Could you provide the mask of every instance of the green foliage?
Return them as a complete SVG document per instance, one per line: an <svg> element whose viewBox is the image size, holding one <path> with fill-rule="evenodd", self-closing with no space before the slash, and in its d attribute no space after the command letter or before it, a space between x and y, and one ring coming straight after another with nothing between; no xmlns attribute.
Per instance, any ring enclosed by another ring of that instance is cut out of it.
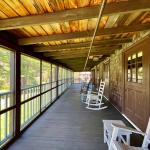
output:
<svg viewBox="0 0 150 150"><path fill-rule="evenodd" d="M39 85L40 83L40 61L37 59L32 58L24 55L22 55L21 58L21 84L22 88L24 88L35 85Z"/></svg>
<svg viewBox="0 0 150 150"><path fill-rule="evenodd" d="M45 83L49 83L50 81L50 75L51 77L50 72L51 74L50 70L51 72L50 68L51 68L49 63L43 62L42 63L42 83L44 84Z"/></svg>
<svg viewBox="0 0 150 150"><path fill-rule="evenodd" d="M24 88L40 84L40 60L23 55L21 55L21 87ZM13 67L14 61L14 56L13 52L0 48L0 91L4 91L6 90L8 91L14 86L10 85L10 80L14 81L13 79L14 65ZM42 65L42 83L46 83L50 82L51 71L50 64L46 62L43 62ZM59 80L64 78L67 77L67 71L63 68L59 67ZM55 81L56 79L56 73L57 69L55 65L52 65L52 81ZM68 77L71 76L69 71Z"/></svg>
<svg viewBox="0 0 150 150"><path fill-rule="evenodd" d="M10 75L9 77L10 71L10 62L11 52L8 51L1 48L0 49L0 90L9 90L10 88Z"/></svg>

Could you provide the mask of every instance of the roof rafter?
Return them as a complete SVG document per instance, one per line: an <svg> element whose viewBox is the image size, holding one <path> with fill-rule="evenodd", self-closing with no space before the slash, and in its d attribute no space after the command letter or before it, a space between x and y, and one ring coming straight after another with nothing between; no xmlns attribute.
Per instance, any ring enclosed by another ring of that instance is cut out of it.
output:
<svg viewBox="0 0 150 150"><path fill-rule="evenodd" d="M97 15L99 11L99 6L93 6L91 7L79 8L75 9L60 11L54 13L50 13L38 15L36 15L21 17L12 18L0 20L0 30L5 30L21 28L28 26L39 25L47 24L58 23L74 20L79 20L93 18L97 17ZM104 10L103 15L111 15L116 13L123 14L132 12L137 11L145 11L150 10L150 1L148 0L138 0L134 1L123 1L115 3L111 3L107 4Z"/></svg>
<svg viewBox="0 0 150 150"><path fill-rule="evenodd" d="M87 56L87 54L83 54L81 55L77 55L63 56L64 57L60 56L62 57L59 56L55 57L57 56L53 57L56 61L56 59L61 59L59 60L64 59L77 58L86 58Z"/></svg>
<svg viewBox="0 0 150 150"><path fill-rule="evenodd" d="M58 55L63 54L68 54L66 53L70 54L74 53L78 54L77 53L79 54L81 52L87 52L88 51L88 47L84 47L82 48L74 49L70 49L58 51L52 51L46 52L44 53L51 54L60 54ZM121 49L123 47L120 45L107 45L109 46L106 45L104 46L93 46L92 48L92 52L102 52L108 50L108 51L117 49Z"/></svg>
<svg viewBox="0 0 150 150"><path fill-rule="evenodd" d="M92 37L93 33L93 31L86 31L82 32L75 32L71 33L57 34L45 36L33 37L19 39L19 41L18 41L20 45L30 45L40 43L47 42L58 41L72 39L83 38L88 37ZM149 30L150 28L150 23L145 23L147 24L141 24L126 26L117 27L109 28L104 28L100 30L98 30L96 36L100 36L101 35L105 36L118 34L128 33L142 31Z"/></svg>
<svg viewBox="0 0 150 150"><path fill-rule="evenodd" d="M60 45L54 46L43 46L35 47L34 50L36 52L48 52L48 51L50 52L58 50L60 51L65 50L75 49L85 47L89 47L90 42L81 42L83 43L67 44ZM119 45L123 43L133 42L132 41L132 39L130 38L121 38L123 39L117 38L119 39L112 39L98 40L94 42L93 46L97 46L106 47L108 45Z"/></svg>
<svg viewBox="0 0 150 150"><path fill-rule="evenodd" d="M50 52L44 53L44 56L48 57L55 56L71 55L72 55L87 54L88 50L89 49L75 50L77 49L73 50L70 50L63 52L64 51L60 52L61 51L57 52L59 51L54 52ZM103 54L107 54L108 53L109 54L113 52L114 50L119 49L122 47L120 46L116 46L112 47L108 47L102 48L96 47L94 48L93 46L91 53L97 53L103 55Z"/></svg>

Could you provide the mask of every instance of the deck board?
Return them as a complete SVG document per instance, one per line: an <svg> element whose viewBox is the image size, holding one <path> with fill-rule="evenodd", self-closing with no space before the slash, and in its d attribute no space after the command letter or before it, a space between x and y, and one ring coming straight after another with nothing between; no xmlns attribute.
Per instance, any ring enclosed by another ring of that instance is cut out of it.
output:
<svg viewBox="0 0 150 150"><path fill-rule="evenodd" d="M104 110L98 111L86 110L85 105L80 102L80 98L79 91L80 89L78 85L72 85L70 89L67 90L64 95L62 95L58 101L44 113L42 117L41 117L15 142L8 150L98 150L102 149L103 150L107 149L107 145L103 143L103 128L102 119L119 119L123 120L127 125L128 123L122 116L113 106L109 104L109 108Z"/></svg>

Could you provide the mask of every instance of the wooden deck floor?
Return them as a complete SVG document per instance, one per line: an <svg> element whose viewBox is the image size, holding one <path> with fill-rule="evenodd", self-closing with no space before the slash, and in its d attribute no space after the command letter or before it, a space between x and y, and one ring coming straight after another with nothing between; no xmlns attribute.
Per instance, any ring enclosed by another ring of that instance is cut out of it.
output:
<svg viewBox="0 0 150 150"><path fill-rule="evenodd" d="M79 87L78 85L73 85L55 104L46 111L44 115L37 120L13 145L8 150L103 150L107 149L107 145L103 143L103 128L102 119L122 119L127 123L125 119L121 115L114 107L110 105L109 108L101 111L95 111L85 109L85 105L80 102Z"/></svg>

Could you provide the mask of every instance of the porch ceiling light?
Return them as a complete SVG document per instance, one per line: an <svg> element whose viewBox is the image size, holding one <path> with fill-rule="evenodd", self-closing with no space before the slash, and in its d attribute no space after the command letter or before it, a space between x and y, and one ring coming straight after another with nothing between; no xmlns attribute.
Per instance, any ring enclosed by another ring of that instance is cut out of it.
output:
<svg viewBox="0 0 150 150"><path fill-rule="evenodd" d="M95 57L94 56L93 61L98 61L99 59L99 57Z"/></svg>
<svg viewBox="0 0 150 150"><path fill-rule="evenodd" d="M90 57L89 55L89 59L93 59L93 58L92 54Z"/></svg>

